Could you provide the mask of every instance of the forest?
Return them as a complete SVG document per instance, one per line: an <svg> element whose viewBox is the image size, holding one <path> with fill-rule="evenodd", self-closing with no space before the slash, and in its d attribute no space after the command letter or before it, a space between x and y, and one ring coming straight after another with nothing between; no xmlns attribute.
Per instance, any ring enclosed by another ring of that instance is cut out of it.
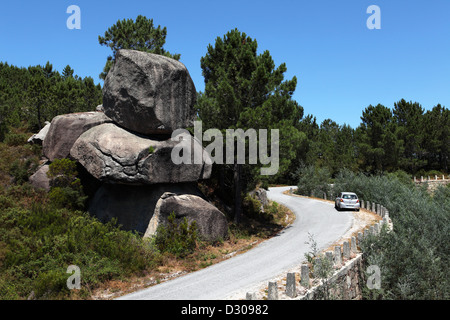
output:
<svg viewBox="0 0 450 320"><path fill-rule="evenodd" d="M91 77L82 78L74 74L74 70L68 65L61 72L54 70L52 65L49 61L43 66L16 67L5 62L0 62L0 140L3 141L11 128L25 127L29 132L38 132L44 125L45 121L51 121L56 115L95 110L96 106L102 103L102 95L100 83L96 85Z"/></svg>

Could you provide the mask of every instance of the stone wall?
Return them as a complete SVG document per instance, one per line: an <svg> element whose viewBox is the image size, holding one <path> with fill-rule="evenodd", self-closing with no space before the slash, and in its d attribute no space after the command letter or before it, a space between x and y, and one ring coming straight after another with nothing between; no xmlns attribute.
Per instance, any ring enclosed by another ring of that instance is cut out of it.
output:
<svg viewBox="0 0 450 320"><path fill-rule="evenodd" d="M362 297L362 288L365 284L360 275L362 274L362 253L359 253L352 259L345 263L343 267L336 272L329 278L325 280L321 280L318 285L314 287L305 295L298 298L300 300L317 300L326 299L349 300L360 300Z"/></svg>
<svg viewBox="0 0 450 320"><path fill-rule="evenodd" d="M433 192L435 191L437 187L441 185L444 186L450 183L450 177L440 176L435 175L434 177L429 176L425 177L421 176L420 178L414 177L414 183L417 185L421 185L426 184L428 189L428 191Z"/></svg>

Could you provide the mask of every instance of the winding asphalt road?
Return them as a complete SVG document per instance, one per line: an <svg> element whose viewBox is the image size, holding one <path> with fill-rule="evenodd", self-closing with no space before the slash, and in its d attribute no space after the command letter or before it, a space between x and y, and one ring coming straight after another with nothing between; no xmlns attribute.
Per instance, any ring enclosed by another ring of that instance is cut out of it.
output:
<svg viewBox="0 0 450 320"><path fill-rule="evenodd" d="M296 216L294 223L272 238L261 243L254 248L244 253L206 268L148 288L120 297L121 300L221 300L231 296L235 292L244 290L264 281L269 281L281 273L301 264L305 259L304 254L311 250L310 245L306 244L309 240L308 232L313 235L319 249L326 248L341 237L352 225L353 219L352 212L339 212L335 210L333 204L301 197L294 197L282 194L290 187L269 188L268 198L281 204L292 210Z"/></svg>

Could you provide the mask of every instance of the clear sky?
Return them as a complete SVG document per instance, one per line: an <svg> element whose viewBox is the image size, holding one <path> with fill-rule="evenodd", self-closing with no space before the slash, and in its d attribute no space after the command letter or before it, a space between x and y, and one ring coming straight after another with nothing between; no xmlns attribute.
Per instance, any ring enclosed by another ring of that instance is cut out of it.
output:
<svg viewBox="0 0 450 320"><path fill-rule="evenodd" d="M287 63L287 79L297 75L298 85L294 97L304 108L306 114L313 114L320 123L328 117L340 124L346 123L355 128L359 125L362 112L368 105L382 104L389 107L401 99L417 101L427 110L440 103L448 108L450 103L450 0L282 0L273 1L238 0L225 1L205 0L198 1L110 0L44 0L36 1L12 0L0 3L0 60L17 66L42 65L49 60L60 73L68 63L81 77L92 76L96 83L111 49L99 45L98 37L120 19L135 18L140 14L153 19L156 25L166 26L168 30L165 49L173 53L181 53L181 61L186 65L198 90L204 90L204 81L201 73L200 58L205 55L207 46L230 30L236 28L258 41L259 51L269 50L277 65ZM81 30L69 30L65 23L70 15L66 11L71 4L81 8ZM370 5L377 5L381 11L381 29L369 30L365 24L370 15L366 11Z"/></svg>

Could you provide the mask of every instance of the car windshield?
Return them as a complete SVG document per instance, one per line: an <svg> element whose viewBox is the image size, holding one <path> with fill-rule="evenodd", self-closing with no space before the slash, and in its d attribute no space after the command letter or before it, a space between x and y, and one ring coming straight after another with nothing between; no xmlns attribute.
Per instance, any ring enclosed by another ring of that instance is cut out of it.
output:
<svg viewBox="0 0 450 320"><path fill-rule="evenodd" d="M343 199L357 199L357 196L356 195L344 194L343 197Z"/></svg>

